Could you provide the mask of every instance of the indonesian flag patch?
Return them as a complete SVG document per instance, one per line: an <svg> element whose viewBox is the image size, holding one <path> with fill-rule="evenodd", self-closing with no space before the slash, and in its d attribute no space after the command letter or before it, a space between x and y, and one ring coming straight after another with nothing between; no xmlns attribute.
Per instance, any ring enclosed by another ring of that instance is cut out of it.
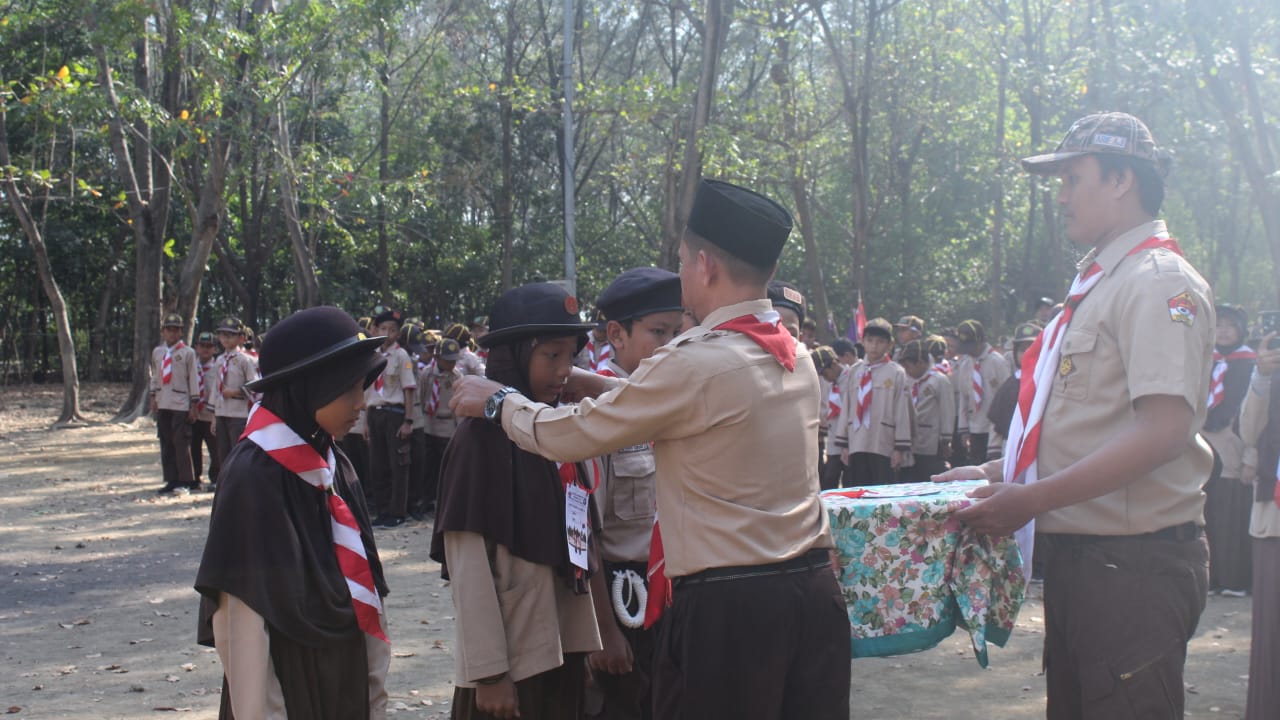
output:
<svg viewBox="0 0 1280 720"><path fill-rule="evenodd" d="M1187 291L1173 297L1168 300L1168 305L1171 321L1179 323L1183 323L1189 327L1193 326L1196 316L1196 304L1192 295Z"/></svg>

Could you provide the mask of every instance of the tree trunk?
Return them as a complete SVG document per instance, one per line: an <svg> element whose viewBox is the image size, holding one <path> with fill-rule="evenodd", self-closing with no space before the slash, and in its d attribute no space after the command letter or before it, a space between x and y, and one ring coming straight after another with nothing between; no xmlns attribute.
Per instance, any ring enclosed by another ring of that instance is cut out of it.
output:
<svg viewBox="0 0 1280 720"><path fill-rule="evenodd" d="M0 181L0 185L32 248L41 285L48 300L55 320L62 373L63 399L61 411L53 427L65 427L85 420L80 411L76 355L64 298L54 276L42 234L31 213L28 204L21 196L19 187L11 174L5 173ZM9 150L5 107L0 103L0 167L12 166Z"/></svg>
<svg viewBox="0 0 1280 720"><path fill-rule="evenodd" d="M90 336L90 354L88 364L88 381L99 382L104 378L105 345L107 334L107 327L115 301L120 277L119 265L124 251L124 240L117 235L112 240L112 258L107 270L93 329Z"/></svg>
<svg viewBox="0 0 1280 720"><path fill-rule="evenodd" d="M285 100L282 96L278 103L276 117L276 127L277 151L280 164L279 179L281 198L281 207L292 249L296 275L295 291L300 310L319 305L319 287L313 255L301 224L295 187L296 177L291 154L291 142L285 106Z"/></svg>
<svg viewBox="0 0 1280 720"><path fill-rule="evenodd" d="M661 267L672 268L678 267L678 248L686 221L694 200L702 169L700 139L703 131L708 124L713 105L719 62L732 17L733 3L727 0L707 0L702 27L702 61L692 115L685 129L682 160L671 190L674 195L667 198L670 208L664 215L663 244L660 261Z"/></svg>
<svg viewBox="0 0 1280 720"><path fill-rule="evenodd" d="M998 57L997 70L997 106L996 111L995 146L991 240L991 255L989 267L989 321L988 332L990 337L997 337L1005 325L1004 308L1004 295L1002 291L1005 208L1005 194L1003 182L1005 171L1005 157L1008 72L1008 6L1002 3L1001 9L999 41L995 51Z"/></svg>
<svg viewBox="0 0 1280 720"><path fill-rule="evenodd" d="M382 57L379 69L379 125L378 148L378 180L377 227L379 270L378 274L379 296L383 302L391 302L391 270L389 249L387 201L387 190L389 183L389 147L391 98L389 85L391 80L390 61L391 50L388 42L385 23L379 23L377 37Z"/></svg>

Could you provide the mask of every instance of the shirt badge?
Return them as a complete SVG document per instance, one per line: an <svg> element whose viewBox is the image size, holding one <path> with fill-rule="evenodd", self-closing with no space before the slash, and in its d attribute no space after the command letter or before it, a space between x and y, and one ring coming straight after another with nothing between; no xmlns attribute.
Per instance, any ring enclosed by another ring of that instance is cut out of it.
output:
<svg viewBox="0 0 1280 720"><path fill-rule="evenodd" d="M1170 317L1173 322L1185 324L1189 327L1193 326L1196 316L1196 305L1195 300L1189 292L1184 292L1173 297L1168 300L1168 305Z"/></svg>
<svg viewBox="0 0 1280 720"><path fill-rule="evenodd" d="M1060 376L1068 376L1074 369L1074 365L1071 356L1063 356L1060 362L1058 370Z"/></svg>

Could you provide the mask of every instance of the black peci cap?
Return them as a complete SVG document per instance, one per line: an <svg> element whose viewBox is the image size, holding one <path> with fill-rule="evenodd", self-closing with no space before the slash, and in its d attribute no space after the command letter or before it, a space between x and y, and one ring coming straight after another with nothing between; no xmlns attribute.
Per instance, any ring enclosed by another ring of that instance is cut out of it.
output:
<svg viewBox="0 0 1280 720"><path fill-rule="evenodd" d="M688 229L734 256L762 269L772 268L779 258L793 225L791 215L778 203L750 190L722 181L703 179L700 183L687 223Z"/></svg>

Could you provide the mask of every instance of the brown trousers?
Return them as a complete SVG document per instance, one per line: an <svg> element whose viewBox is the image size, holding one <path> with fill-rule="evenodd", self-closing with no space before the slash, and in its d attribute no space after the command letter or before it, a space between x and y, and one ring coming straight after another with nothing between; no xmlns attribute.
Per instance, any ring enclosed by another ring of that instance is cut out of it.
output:
<svg viewBox="0 0 1280 720"><path fill-rule="evenodd" d="M1208 550L1203 539L1185 541L1048 535L1038 535L1037 555L1044 563L1045 626L1044 661L1047 685L1047 720L1117 720L1182 718L1184 710L1183 674L1187 642L1193 634L1206 603Z"/></svg>
<svg viewBox="0 0 1280 720"><path fill-rule="evenodd" d="M156 411L157 434L161 447L161 458L164 483L166 487L193 487L196 481L191 452L193 432L192 425L187 422L187 413L183 411L161 409Z"/></svg>
<svg viewBox="0 0 1280 720"><path fill-rule="evenodd" d="M207 479L211 483L215 483L221 466L220 458L216 455L216 442L213 430L213 422L197 420L192 426L192 442L191 449L193 472L197 484L200 482L204 468L204 450L208 451L209 459Z"/></svg>
<svg viewBox="0 0 1280 720"><path fill-rule="evenodd" d="M662 617L653 664L653 717L670 720L848 720L851 675L850 628L843 596L829 566L801 572L750 577L697 584L680 584L674 589L673 604Z"/></svg>
<svg viewBox="0 0 1280 720"><path fill-rule="evenodd" d="M379 408L370 408L367 415L369 443L369 459L370 471L368 481L373 493L378 514L400 518L406 516L411 467L411 445L409 439L400 440L396 434L406 418L402 408L398 411Z"/></svg>
<svg viewBox="0 0 1280 720"><path fill-rule="evenodd" d="M245 428L247 420L246 418L223 416L215 416L215 450L218 464L220 468L238 441Z"/></svg>
<svg viewBox="0 0 1280 720"><path fill-rule="evenodd" d="M1245 720L1272 720L1280 706L1280 537L1253 538L1254 545L1252 555L1253 567L1252 630L1246 712Z"/></svg>
<svg viewBox="0 0 1280 720"><path fill-rule="evenodd" d="M585 716L584 694L585 690L585 653L566 653L561 666L515 682L521 720L582 720ZM490 720L493 715L477 710L475 702L476 689L472 688L454 687L453 706L450 717L454 720Z"/></svg>

